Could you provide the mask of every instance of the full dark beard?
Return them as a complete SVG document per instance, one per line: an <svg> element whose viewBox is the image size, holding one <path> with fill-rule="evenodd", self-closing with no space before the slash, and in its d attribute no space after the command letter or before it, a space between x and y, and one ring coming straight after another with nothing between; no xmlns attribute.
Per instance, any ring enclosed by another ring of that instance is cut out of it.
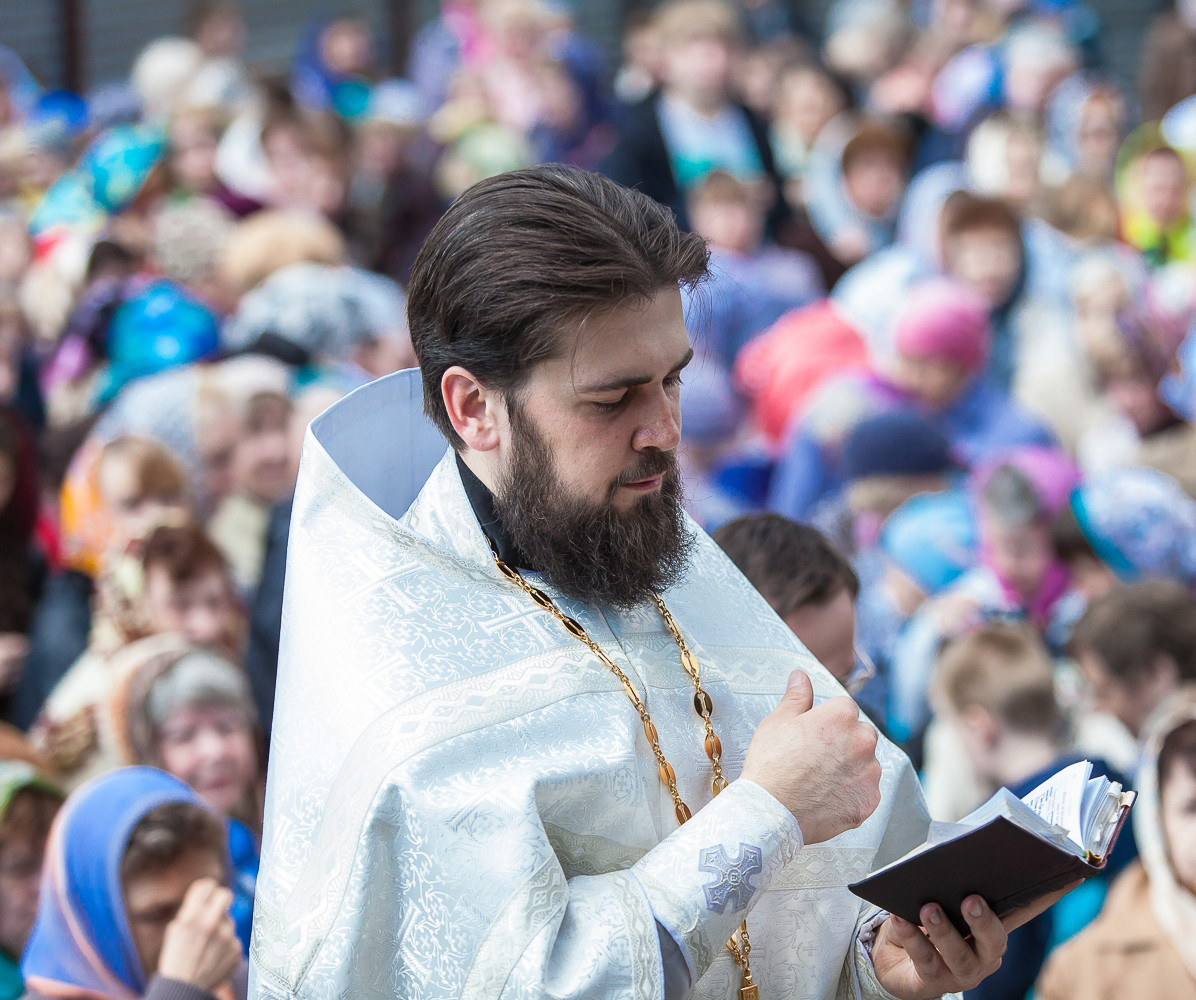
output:
<svg viewBox="0 0 1196 1000"><path fill-rule="evenodd" d="M606 499L600 502L581 500L571 494L559 478L553 455L543 438L518 406L510 407L513 442L511 463L494 496L500 524L510 540L536 571L565 596L584 603L629 608L677 583L683 577L694 538L685 523L679 470L674 452L646 451L641 462L611 485ZM618 486L648 478L664 472L660 489L641 498L627 511L617 511L612 502Z"/></svg>

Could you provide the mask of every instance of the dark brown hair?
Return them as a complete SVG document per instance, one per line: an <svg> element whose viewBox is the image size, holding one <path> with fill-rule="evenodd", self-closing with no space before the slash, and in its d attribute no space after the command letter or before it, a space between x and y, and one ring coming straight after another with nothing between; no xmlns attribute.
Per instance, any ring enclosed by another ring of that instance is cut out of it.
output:
<svg viewBox="0 0 1196 1000"><path fill-rule="evenodd" d="M1055 692L1051 658L1040 637L1031 629L1022 625L995 623L965 634L947 643L940 652L935 666L934 687L954 710L960 712L974 706L989 712L1005 725L1019 732L1041 734L1057 739L1064 734L1065 722Z"/></svg>
<svg viewBox="0 0 1196 1000"><path fill-rule="evenodd" d="M580 168L549 164L494 176L471 187L450 207L426 239L414 264L408 292L408 320L421 371L426 412L454 447L463 446L449 420L441 392L441 377L450 366L461 365L487 386L509 396L519 391L535 365L560 354L562 335L570 324L621 305L645 301L664 288L698 284L707 273L708 253L702 237L679 230L669 210L642 194Z"/></svg>
<svg viewBox="0 0 1196 1000"><path fill-rule="evenodd" d="M198 525L160 526L147 537L142 552L142 565L147 577L153 567L162 567L175 585L188 584L216 570L227 578L229 574L227 564L221 552Z"/></svg>
<svg viewBox="0 0 1196 1000"><path fill-rule="evenodd" d="M17 841L44 846L52 824L63 802L63 795L44 787L34 785L20 788L14 793L0 824L0 847Z"/></svg>
<svg viewBox="0 0 1196 1000"><path fill-rule="evenodd" d="M148 812L134 828L122 859L121 868L122 884L145 874L154 874L167 870L192 850L210 852L227 867L228 851L226 835L222 821L206 807L191 802L169 802Z"/></svg>
<svg viewBox="0 0 1196 1000"><path fill-rule="evenodd" d="M858 578L847 559L817 529L774 514L760 514L738 518L723 526L713 537L740 570L780 616L785 617L808 605L823 606L846 589L854 598L858 596L860 586Z"/></svg>
<svg viewBox="0 0 1196 1000"><path fill-rule="evenodd" d="M1119 585L1088 607L1074 629L1071 643L1074 653L1090 652L1098 656L1107 673L1121 683L1136 684L1150 676L1160 656L1168 656L1175 664L1181 681L1196 681L1196 597L1178 583L1157 580Z"/></svg>

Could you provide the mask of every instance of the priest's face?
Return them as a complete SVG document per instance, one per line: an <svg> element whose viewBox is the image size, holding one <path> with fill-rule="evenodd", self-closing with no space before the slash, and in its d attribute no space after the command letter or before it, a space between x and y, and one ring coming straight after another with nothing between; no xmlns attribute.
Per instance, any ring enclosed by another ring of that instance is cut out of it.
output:
<svg viewBox="0 0 1196 1000"><path fill-rule="evenodd" d="M578 325L558 358L538 365L522 389L507 402L507 441L496 489L497 506L505 530L532 562L559 590L576 599L620 606L634 604L678 579L691 541L683 518L676 450L680 440L680 373L692 356L677 289L665 289L644 304L622 306Z"/></svg>

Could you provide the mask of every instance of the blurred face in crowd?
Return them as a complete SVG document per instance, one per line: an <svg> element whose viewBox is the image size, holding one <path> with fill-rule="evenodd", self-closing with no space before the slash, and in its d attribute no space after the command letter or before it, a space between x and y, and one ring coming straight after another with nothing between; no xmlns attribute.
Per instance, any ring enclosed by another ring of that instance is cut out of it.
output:
<svg viewBox="0 0 1196 1000"><path fill-rule="evenodd" d="M176 119L170 129L171 169L177 184L191 192L202 193L212 190L217 181L215 169L217 134L211 124L202 115L185 115Z"/></svg>
<svg viewBox="0 0 1196 1000"><path fill-rule="evenodd" d="M178 495L153 496L142 491L134 460L126 455L107 455L101 460L98 473L100 495L113 524L113 542L120 551L139 545L159 525L179 522L187 517L189 506L185 497Z"/></svg>
<svg viewBox="0 0 1196 1000"><path fill-rule="evenodd" d="M1036 138L1021 131L1014 131L1007 141L1005 151L1007 174L1006 186L1002 194L1010 203L1021 208L1029 206L1038 194L1040 186L1040 163L1043 149Z"/></svg>
<svg viewBox="0 0 1196 1000"><path fill-rule="evenodd" d="M849 199L860 212L872 218L887 218L895 209L904 189L905 180L901 163L891 155L877 151L864 154L853 161L844 176L844 184Z"/></svg>
<svg viewBox="0 0 1196 1000"><path fill-rule="evenodd" d="M1169 226L1183 219L1187 213L1187 179L1185 169L1177 154L1165 151L1158 151L1146 157L1141 164L1140 185L1144 209L1150 218L1161 226Z"/></svg>
<svg viewBox="0 0 1196 1000"><path fill-rule="evenodd" d="M231 3L226 6L215 7L196 28L195 40L207 56L213 58L234 58L240 55L244 47L245 39L245 24L237 8Z"/></svg>
<svg viewBox="0 0 1196 1000"><path fill-rule="evenodd" d="M776 121L781 127L798 135L808 145L812 145L821 130L843 107L840 95L821 72L811 66L786 73L780 81L776 105Z"/></svg>
<svg viewBox="0 0 1196 1000"><path fill-rule="evenodd" d="M353 362L367 374L375 378L390 374L410 367L414 367L417 363L409 334L404 330L378 335L368 339L355 347L352 353Z"/></svg>
<svg viewBox="0 0 1196 1000"><path fill-rule="evenodd" d="M1013 527L1004 523L981 505L982 530L988 546L991 563L996 572L1015 592L1024 603L1030 603L1039 592L1048 571L1054 560L1054 551L1050 527L1036 522Z"/></svg>
<svg viewBox="0 0 1196 1000"><path fill-rule="evenodd" d="M332 72L342 76L362 75L368 71L372 63L372 44L366 23L356 19L342 19L334 22L325 29L320 39L320 52L325 63Z"/></svg>
<svg viewBox="0 0 1196 1000"><path fill-rule="evenodd" d="M720 109L728 101L735 53L726 40L714 35L696 35L675 40L664 48L663 69L666 88L700 110L712 112Z"/></svg>
<svg viewBox="0 0 1196 1000"><path fill-rule="evenodd" d="M184 781L220 815L228 818L241 803L257 778L258 763L253 730L242 708L226 704L195 704L180 707L171 712L161 727L158 740L158 753L162 768Z"/></svg>
<svg viewBox="0 0 1196 1000"><path fill-rule="evenodd" d="M1134 736L1138 736L1147 719L1164 698L1178 687L1178 671L1175 664L1169 657L1159 656L1148 668L1145 674L1131 681L1127 681L1114 676L1107 669L1098 652L1089 649L1079 651L1078 661L1081 671L1088 686L1094 709L1116 717Z"/></svg>
<svg viewBox="0 0 1196 1000"><path fill-rule="evenodd" d="M1128 419L1140 435L1148 435L1169 423L1173 417L1159 397L1156 380L1143 372L1130 368L1123 371L1114 372L1105 381L1103 394L1116 411Z"/></svg>
<svg viewBox="0 0 1196 1000"><path fill-rule="evenodd" d="M1121 141L1122 110L1108 95L1098 94L1086 101L1081 109L1077 137L1077 156L1079 169L1091 176L1101 179L1112 176L1117 154Z"/></svg>
<svg viewBox="0 0 1196 1000"><path fill-rule="evenodd" d="M21 828L6 835L0 845L0 948L9 955L16 957L22 954L35 920L40 896L40 884L49 818L57 808L44 792L22 789L16 793L9 807L9 816L21 811L29 814L39 810L46 818L42 824L22 823ZM38 824L44 828L39 834Z"/></svg>
<svg viewBox="0 0 1196 1000"><path fill-rule="evenodd" d="M1190 893L1196 893L1196 772L1187 758L1180 758L1173 763L1160 791L1161 820L1168 854L1177 881Z"/></svg>
<svg viewBox="0 0 1196 1000"><path fill-rule="evenodd" d="M745 200L732 201L728 200L698 199L689 210L692 228L716 247L743 254L751 254L758 248L763 237L764 215L760 208Z"/></svg>
<svg viewBox="0 0 1196 1000"><path fill-rule="evenodd" d="M891 378L896 384L907 391L923 404L932 409L940 409L957 400L974 375L971 370L954 362L932 358L917 358L899 354L895 360Z"/></svg>
<svg viewBox="0 0 1196 1000"><path fill-rule="evenodd" d="M977 13L977 6L974 0L935 0L932 10L931 22L932 30L949 44L952 50L964 47L975 40Z"/></svg>
<svg viewBox="0 0 1196 1000"><path fill-rule="evenodd" d="M127 921L140 964L147 979L157 971L167 929L177 915L192 884L201 879L210 879L222 885L226 882L225 861L206 849L193 849L183 853L174 863L161 870L144 872L125 880L123 888Z"/></svg>
<svg viewBox="0 0 1196 1000"><path fill-rule="evenodd" d="M948 274L972 288L994 308L1004 304L1014 289L1022 267L1022 250L1019 238L1005 229L993 227L969 230L952 235L945 245L945 261Z"/></svg>
<svg viewBox="0 0 1196 1000"><path fill-rule="evenodd" d="M286 397L260 396L251 403L252 413L243 437L237 444L233 459L233 477L238 487L256 498L269 504L277 503L289 493L293 485L290 475L289 423L291 407Z"/></svg>
<svg viewBox="0 0 1196 1000"><path fill-rule="evenodd" d="M239 422L230 411L209 413L200 430L198 444L205 494L213 505L229 493L233 486L233 458L238 440L243 430Z"/></svg>
<svg viewBox="0 0 1196 1000"><path fill-rule="evenodd" d="M659 79L662 71L663 47L660 33L652 23L648 21L627 32L623 39L622 47L624 63L640 69L652 79Z"/></svg>
<svg viewBox="0 0 1196 1000"><path fill-rule="evenodd" d="M847 587L843 587L825 604L808 604L791 613L783 619L789 628L840 683L845 683L852 673L856 663L855 644L855 631L856 617L853 597Z"/></svg>
<svg viewBox="0 0 1196 1000"><path fill-rule="evenodd" d="M216 567L183 582L176 582L164 566L151 565L145 575L144 603L151 631L156 634L173 632L181 634L197 644L218 647L225 644L234 631L237 611L229 581L225 573Z"/></svg>

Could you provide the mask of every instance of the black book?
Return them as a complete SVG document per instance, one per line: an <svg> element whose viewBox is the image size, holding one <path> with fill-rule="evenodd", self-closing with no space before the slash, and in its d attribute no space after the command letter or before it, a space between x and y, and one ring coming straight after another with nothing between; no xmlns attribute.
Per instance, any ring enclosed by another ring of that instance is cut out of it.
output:
<svg viewBox="0 0 1196 1000"><path fill-rule="evenodd" d="M1092 763L1083 760L1060 771L1020 800L1005 788L959 823L932 823L927 841L911 852L849 887L853 893L914 924L921 924L920 911L926 903L937 902L965 936L971 933L962 915L962 901L971 894L980 894L1001 917L1052 891L1101 872L1137 794L1102 776L1091 777Z"/></svg>

